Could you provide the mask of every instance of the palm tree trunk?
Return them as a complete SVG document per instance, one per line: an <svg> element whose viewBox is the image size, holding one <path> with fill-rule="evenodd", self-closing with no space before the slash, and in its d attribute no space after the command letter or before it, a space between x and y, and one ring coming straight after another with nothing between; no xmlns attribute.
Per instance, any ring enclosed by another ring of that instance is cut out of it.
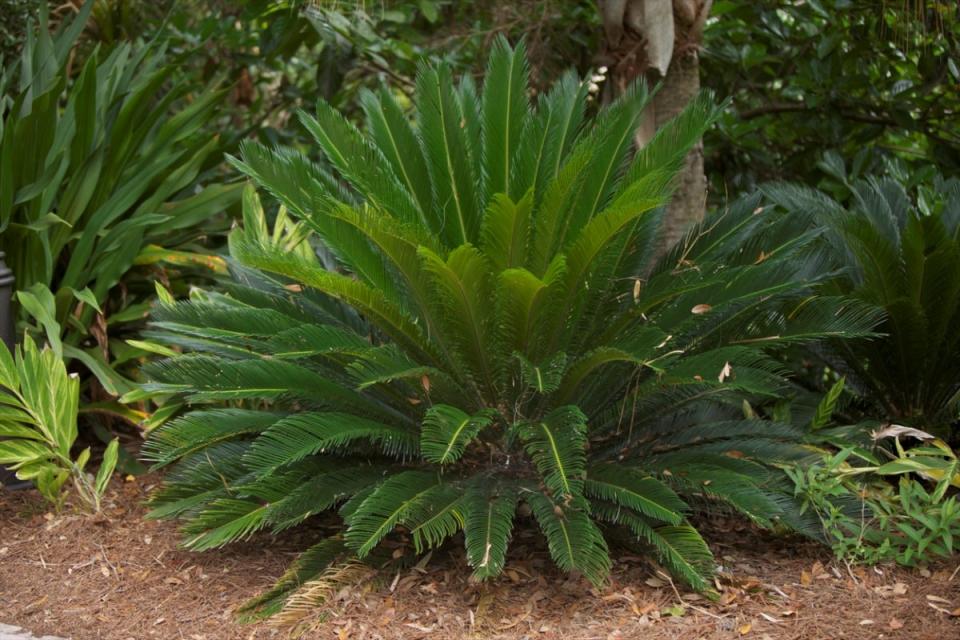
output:
<svg viewBox="0 0 960 640"><path fill-rule="evenodd" d="M699 52L705 22L713 0L601 0L600 6L605 32L605 47L599 59L607 66L610 80L605 98L610 100L638 77L644 77L651 87L662 82L660 89L651 103L637 132L637 144L642 147L662 125L679 113L700 90L699 69ZM668 208L660 244L664 249L679 240L691 225L701 220L705 214L707 182L704 173L702 141L689 154L680 176L676 193Z"/></svg>

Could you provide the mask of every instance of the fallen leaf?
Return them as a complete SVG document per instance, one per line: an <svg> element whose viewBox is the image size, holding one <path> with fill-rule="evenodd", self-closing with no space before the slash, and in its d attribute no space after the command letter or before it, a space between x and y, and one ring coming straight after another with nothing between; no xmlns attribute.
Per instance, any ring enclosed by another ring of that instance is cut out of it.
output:
<svg viewBox="0 0 960 640"><path fill-rule="evenodd" d="M672 617L683 617L686 612L685 608L681 605L677 604L660 610L663 615L668 615Z"/></svg>
<svg viewBox="0 0 960 640"><path fill-rule="evenodd" d="M708 304L697 304L691 309L691 313L699 315L704 314L708 312L712 309L712 306Z"/></svg>
<svg viewBox="0 0 960 640"><path fill-rule="evenodd" d="M739 635L743 636L748 634L752 628L752 624L748 623L739 627L738 630Z"/></svg>
<svg viewBox="0 0 960 640"><path fill-rule="evenodd" d="M759 613L763 618L769 622L777 624L781 623L783 621L771 615L764 612Z"/></svg>
<svg viewBox="0 0 960 640"><path fill-rule="evenodd" d="M810 573L805 570L802 570L800 580L801 584L805 586L809 586L812 582L812 577Z"/></svg>
<svg viewBox="0 0 960 640"><path fill-rule="evenodd" d="M888 624L889 629L894 630L902 629L904 625L903 622L894 617L895 618L891 618Z"/></svg>
<svg viewBox="0 0 960 640"><path fill-rule="evenodd" d="M859 624L863 626L872 625L874 624L874 621L870 619L864 619L859 622Z"/></svg>
<svg viewBox="0 0 960 640"><path fill-rule="evenodd" d="M722 383L726 379L730 377L732 373L732 367L729 362L726 362L720 373L718 377L718 382Z"/></svg>

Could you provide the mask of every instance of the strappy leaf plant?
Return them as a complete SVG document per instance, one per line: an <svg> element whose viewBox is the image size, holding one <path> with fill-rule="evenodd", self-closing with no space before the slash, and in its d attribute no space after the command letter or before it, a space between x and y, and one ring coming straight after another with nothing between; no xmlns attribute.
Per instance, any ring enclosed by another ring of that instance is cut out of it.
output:
<svg viewBox="0 0 960 640"><path fill-rule="evenodd" d="M809 294L823 266L807 248L816 233L804 231L809 220L765 216L754 198L713 217L656 265L650 264L661 211L686 154L718 112L703 96L635 154L632 136L649 94L640 84L591 118L587 84L568 74L531 105L524 50L499 41L492 51L481 95L469 77L456 85L444 65L420 69L413 123L388 90L363 96L367 127L362 132L324 102L302 119L335 172L331 175L296 152L247 143L237 164L320 240L317 253L251 223L230 238L235 280L223 293L197 293L192 301L165 305L154 315L150 335L188 353L149 365L147 392L185 397L196 409L153 432L145 451L158 466L175 465L153 500L154 516L184 518L187 548L208 550L263 530L281 531L339 507L343 532L307 550L275 588L250 606L257 614L275 612L288 593L338 560L367 559L390 536L420 553L461 534L476 579L501 573L515 526L540 526L556 565L600 584L609 572L612 542L648 548L671 572L700 590L710 587L712 553L688 519L693 510L728 505L761 524L793 520L787 488L763 462L803 454L793 443L801 433L787 425L743 419L742 399L775 394L781 384L777 365L759 347L867 331L875 319L854 304ZM259 205L248 193L248 219Z"/></svg>
<svg viewBox="0 0 960 640"><path fill-rule="evenodd" d="M239 199L241 185L214 185L200 190L195 181L219 150L219 140L204 130L216 115L225 91L188 81L170 82L177 70L159 42L122 43L108 49L97 47L79 65L74 48L95 3L87 0L72 19L62 21L56 32L49 26L46 3L40 3L38 27L29 33L18 60L9 60L0 70L0 247L17 280L19 319L43 325L51 345L69 359L80 360L113 396L128 390L129 382L108 367L105 361L143 355L114 340L119 332L113 325L143 318L152 289L127 277L136 265L193 260L207 264L217 262L207 255L199 258L187 252L202 235L211 218ZM122 295L109 295L122 283Z"/></svg>

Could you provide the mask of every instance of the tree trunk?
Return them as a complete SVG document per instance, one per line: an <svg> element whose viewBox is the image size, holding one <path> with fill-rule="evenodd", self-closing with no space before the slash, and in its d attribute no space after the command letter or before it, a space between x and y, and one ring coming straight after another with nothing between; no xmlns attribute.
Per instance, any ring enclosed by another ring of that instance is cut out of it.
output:
<svg viewBox="0 0 960 640"><path fill-rule="evenodd" d="M699 71L699 52L704 25L713 0L601 0L600 5L605 33L605 46L599 60L608 67L609 80L605 99L612 99L638 77L645 77L650 87L662 82L660 89L646 111L636 136L638 146L643 146L663 124L678 114L700 90ZM704 173L702 141L698 143L686 158L686 165L679 176L677 190L668 208L661 237L661 252L679 240L691 225L701 220L705 214L707 182Z"/></svg>

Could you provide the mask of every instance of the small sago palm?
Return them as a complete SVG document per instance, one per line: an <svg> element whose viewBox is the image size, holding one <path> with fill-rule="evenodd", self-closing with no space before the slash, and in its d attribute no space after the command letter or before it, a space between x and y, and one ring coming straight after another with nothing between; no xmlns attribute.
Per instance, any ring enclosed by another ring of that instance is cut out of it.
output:
<svg viewBox="0 0 960 640"><path fill-rule="evenodd" d="M697 588L708 588L713 556L687 517L693 508L727 504L761 524L798 522L776 473L760 462L801 455L793 427L743 418L744 398L775 395L782 382L775 363L759 347L866 331L873 320L855 305L809 294L822 272L803 220L763 216L752 199L712 218L656 265L652 258L660 213L687 152L718 113L703 96L635 154L632 136L649 95L639 84L591 119L587 85L570 74L530 105L524 50L499 40L491 54L482 97L468 78L456 85L445 66L424 67L418 76L413 123L388 91L364 94L365 133L324 103L303 119L329 163L322 168L294 152L247 144L236 165L274 195L300 224L295 233L267 232L254 194L246 196L247 225L230 239L235 281L222 293L198 293L192 302L167 303L155 314L150 335L191 352L150 366L148 391L221 407L197 408L153 433L146 452L159 466L178 463L153 501L156 516L186 518L187 547L206 550L266 529L279 532L339 506L343 532L308 549L277 587L254 604L258 612L273 612L289 592L336 561L366 559L387 536L397 536L418 553L461 534L476 579L497 576L503 568L516 523L536 521L558 566L600 584L609 573L611 541L648 548L673 573ZM316 250L299 241L305 227L319 240Z"/></svg>

